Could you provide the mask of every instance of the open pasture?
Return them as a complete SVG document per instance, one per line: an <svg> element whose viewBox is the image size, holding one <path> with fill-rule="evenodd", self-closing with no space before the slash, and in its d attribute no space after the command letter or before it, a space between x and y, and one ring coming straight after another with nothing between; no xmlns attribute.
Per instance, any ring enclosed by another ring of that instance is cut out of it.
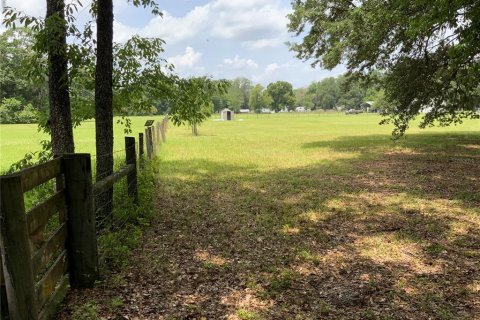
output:
<svg viewBox="0 0 480 320"><path fill-rule="evenodd" d="M8 170L11 164L22 159L26 153L37 151L41 149L40 141L49 139L47 134L38 131L38 126L35 124L2 124L0 127L0 172ZM76 153L88 153L95 154L95 122L93 120L84 122L74 130L75 148ZM125 135L124 131L125 125L116 122L122 118L114 118L114 151L123 150L125 147L123 138ZM143 132L144 128L143 125L147 119L154 119L161 122L162 116L146 116L144 117L132 117L131 120L132 135L138 139L138 132Z"/></svg>
<svg viewBox="0 0 480 320"><path fill-rule="evenodd" d="M168 143L161 148L158 193L158 216L147 231L142 245L131 257L130 267L120 274L116 282L98 287L94 291L74 293L61 315L66 318L94 297L99 315L112 318L127 314L141 319L475 319L480 313L480 159L480 125L478 121L469 121L460 126L422 130L412 127L404 138L393 142L390 137L391 127L377 126L380 118L375 115L312 114L298 116L289 114L277 116L238 116L234 122L209 121L200 127L200 136L194 138L188 128L170 128Z"/></svg>

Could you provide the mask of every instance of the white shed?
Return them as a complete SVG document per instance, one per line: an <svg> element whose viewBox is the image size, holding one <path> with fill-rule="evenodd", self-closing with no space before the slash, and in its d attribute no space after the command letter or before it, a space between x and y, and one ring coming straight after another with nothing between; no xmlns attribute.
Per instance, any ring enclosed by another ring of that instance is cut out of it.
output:
<svg viewBox="0 0 480 320"><path fill-rule="evenodd" d="M234 112L231 110L227 108L226 108L222 110L221 110L220 114L220 118L223 120L225 120L229 121L234 120Z"/></svg>

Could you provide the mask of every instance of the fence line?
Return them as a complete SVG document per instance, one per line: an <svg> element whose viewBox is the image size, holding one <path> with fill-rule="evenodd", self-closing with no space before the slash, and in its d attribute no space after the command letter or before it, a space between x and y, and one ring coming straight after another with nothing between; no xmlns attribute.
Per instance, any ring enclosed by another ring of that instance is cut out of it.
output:
<svg viewBox="0 0 480 320"><path fill-rule="evenodd" d="M107 156L123 153L125 162L110 174L93 172L97 181L93 183L92 172L92 158L96 160L107 155L92 156L88 154L67 154L44 163L23 170L17 173L0 177L1 197L1 253L3 269L0 269L0 300L2 300L2 312L13 320L45 320L53 317L58 306L65 296L69 285L73 288L91 288L99 275L97 238L99 233L108 230L107 223L111 220L111 228L122 229L131 218L127 215L123 217L114 217L115 201L111 200L101 204L102 195L112 192L114 185L125 178L127 195L134 206L138 204L137 170L143 168L144 159L144 142L149 160L159 153L159 142L164 141L168 120L166 116L161 122L147 127L144 135L140 132L138 144L135 137L125 137L125 149L115 151ZM24 193L40 185L60 177L64 179L63 187L47 199L27 211L25 208ZM37 247L33 246L36 234L44 234L46 227L57 214L59 219L56 229ZM98 217L103 208L113 208L111 216ZM5 297L5 291L8 308L4 308ZM63 213L67 218L62 219Z"/></svg>

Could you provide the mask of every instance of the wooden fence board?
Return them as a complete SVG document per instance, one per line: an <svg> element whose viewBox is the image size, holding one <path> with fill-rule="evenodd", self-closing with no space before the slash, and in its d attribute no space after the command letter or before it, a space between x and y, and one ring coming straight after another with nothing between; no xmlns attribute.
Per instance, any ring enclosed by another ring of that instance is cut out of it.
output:
<svg viewBox="0 0 480 320"><path fill-rule="evenodd" d="M30 167L19 172L22 178L22 186L23 192L29 191L35 187L40 185L62 174L61 165L61 158L56 158L52 160L41 164Z"/></svg>
<svg viewBox="0 0 480 320"><path fill-rule="evenodd" d="M66 244L67 234L67 228L64 222L51 237L47 241L40 249L36 251L32 258L32 266L34 277L41 271L45 268L54 256L61 248L65 248Z"/></svg>
<svg viewBox="0 0 480 320"><path fill-rule="evenodd" d="M51 295L55 290L59 281L68 270L67 257L67 253L65 249L59 256L44 276L38 283L36 287L37 301L37 305L39 306L40 310Z"/></svg>
<svg viewBox="0 0 480 320"><path fill-rule="evenodd" d="M0 226L1 248L3 264L3 269L7 295L9 313L12 320L36 320L38 315L37 310L33 277L30 261L30 251L22 186L21 175L16 175L2 176L0 179L0 191L1 221Z"/></svg>
<svg viewBox="0 0 480 320"><path fill-rule="evenodd" d="M127 164L129 165L122 166L119 170L115 172L111 175L95 183L93 187L93 192L94 196L96 196L104 192L109 189L119 180L135 169L134 165L132 164Z"/></svg>
<svg viewBox="0 0 480 320"><path fill-rule="evenodd" d="M27 225L28 233L31 234L35 233L38 229L46 225L51 216L65 208L65 193L63 189L52 196L42 203L31 209L27 214Z"/></svg>
<svg viewBox="0 0 480 320"><path fill-rule="evenodd" d="M53 319L58 308L65 297L69 288L69 279L68 274L63 276L59 282L55 291L49 298L45 303L39 314L39 320L46 320Z"/></svg>

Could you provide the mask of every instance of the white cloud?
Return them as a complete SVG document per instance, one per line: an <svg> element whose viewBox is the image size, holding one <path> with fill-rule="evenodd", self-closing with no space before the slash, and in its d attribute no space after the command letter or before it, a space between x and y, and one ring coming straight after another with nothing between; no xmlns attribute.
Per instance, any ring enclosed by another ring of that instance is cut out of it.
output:
<svg viewBox="0 0 480 320"><path fill-rule="evenodd" d="M163 12L163 17L155 17L144 27L140 30L140 34L144 36L155 37L159 37L170 43L182 41L193 37L204 30L207 25L210 18L209 11L208 6L198 6L182 17L174 17L167 12Z"/></svg>
<svg viewBox="0 0 480 320"><path fill-rule="evenodd" d="M194 67L198 62L201 58L202 54L200 52L196 52L192 47L187 46L185 49L185 53L168 58L167 61L175 66L176 69L190 69Z"/></svg>
<svg viewBox="0 0 480 320"><path fill-rule="evenodd" d="M287 62L282 64L274 63L268 64L261 73L254 74L252 77L253 82L257 82L266 83L274 81L279 78L285 79L287 75L293 74L298 72L298 65L295 65L295 62Z"/></svg>
<svg viewBox="0 0 480 320"><path fill-rule="evenodd" d="M280 38L271 38L269 39L263 39L246 41L242 42L242 46L252 50L259 50L269 48L273 48L278 47L284 43L284 41Z"/></svg>
<svg viewBox="0 0 480 320"><path fill-rule="evenodd" d="M271 74L282 68L288 68L290 65L290 63L285 63L278 65L280 64L275 63L271 63L266 66L265 71L266 74Z"/></svg>
<svg viewBox="0 0 480 320"><path fill-rule="evenodd" d="M37 17L41 17L45 16L46 10L46 1L38 0L6 0L6 6L14 8L18 11L20 11L28 15L36 16Z"/></svg>
<svg viewBox="0 0 480 320"><path fill-rule="evenodd" d="M228 66L235 69L240 69L249 68L254 69L258 68L258 65L254 60L241 58L237 55L232 59L228 58L224 59L224 65Z"/></svg>
<svg viewBox="0 0 480 320"><path fill-rule="evenodd" d="M286 35L287 14L290 9L281 5L279 1L255 0L214 0L204 5L195 7L183 16L176 17L165 11L163 13L163 17L154 17L143 27L138 29L130 28L131 34L137 33L143 36L154 37L160 37L169 43L173 43L195 38L200 35L206 38L210 37L222 39L232 39L244 41L246 46L251 46L255 48L259 48L272 46L274 42L278 43L281 40L272 40L273 38ZM125 26L123 31L128 30Z"/></svg>
<svg viewBox="0 0 480 320"><path fill-rule="evenodd" d="M128 26L117 21L114 21L113 25L114 29L114 33L113 34L114 38L114 42L121 43L121 42L125 42L133 36L131 35L137 34L139 33L139 29L131 27Z"/></svg>
<svg viewBox="0 0 480 320"><path fill-rule="evenodd" d="M258 1L248 0L244 1L232 0L218 0L211 3L211 14L214 18L211 27L211 31L212 36L225 39L234 39L247 41L251 41L276 36L280 33L285 33L287 21L286 15L288 10L280 6L279 2L265 1Z"/></svg>

